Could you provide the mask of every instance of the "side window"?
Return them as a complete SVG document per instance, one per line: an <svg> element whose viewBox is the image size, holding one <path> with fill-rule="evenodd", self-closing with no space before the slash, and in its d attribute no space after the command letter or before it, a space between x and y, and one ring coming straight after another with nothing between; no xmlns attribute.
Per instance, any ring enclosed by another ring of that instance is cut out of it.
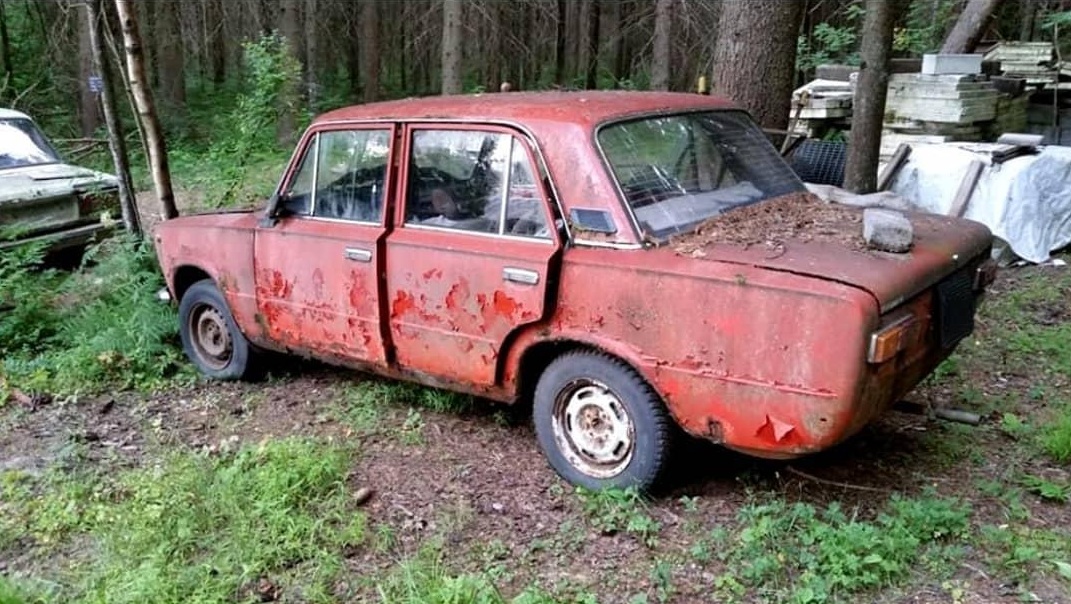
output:
<svg viewBox="0 0 1071 604"><path fill-rule="evenodd" d="M318 155L318 167L316 171L316 188L313 214L319 217L368 222L380 222L384 205L384 192L391 138L389 130L355 130L351 131L329 131L321 134Z"/></svg>
<svg viewBox="0 0 1071 604"><path fill-rule="evenodd" d="M318 134L309 144L285 192L286 198L283 205L288 213L294 215L308 215L312 207L312 195L319 138Z"/></svg>
<svg viewBox="0 0 1071 604"><path fill-rule="evenodd" d="M549 238L544 204L527 155L521 143L507 133L464 130L420 130L413 133L406 210L406 223L435 226L487 233L505 233Z"/></svg>

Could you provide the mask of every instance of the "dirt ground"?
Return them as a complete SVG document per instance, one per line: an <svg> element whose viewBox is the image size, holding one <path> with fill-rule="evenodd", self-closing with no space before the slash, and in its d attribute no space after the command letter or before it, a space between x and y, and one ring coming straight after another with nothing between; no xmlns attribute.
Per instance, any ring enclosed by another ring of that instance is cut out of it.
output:
<svg viewBox="0 0 1071 604"><path fill-rule="evenodd" d="M210 449L292 435L358 440L360 456L351 478L353 488L370 487L375 492L366 509L372 523L391 526L398 539L389 551L362 550L346 561L353 577L388 567L416 551L430 534L445 535L450 564L460 570L481 571L496 563L508 569L499 577L504 591L517 590L531 583L585 585L606 602L624 602L632 594L654 590L651 567L661 560L672 560L673 602L708 601L720 562L700 563L688 554L698 534L735 523L736 513L759 493L820 505L836 502L862 517L871 517L895 494L916 495L932 489L942 496L966 498L972 506L974 524L1007 525L1007 503L997 494L979 492L979 481L1006 478L1010 467L1038 464L1037 471L1068 480L1067 468L1023 460L1021 452L997 426L997 413L965 399L946 382L928 383L912 394L910 400L965 408L983 413L983 425L970 427L892 411L839 448L794 462L757 461L692 441L678 458L669 488L651 502L650 514L661 524L657 545L649 548L629 534L602 534L585 523L578 499L541 460L532 429L524 419L507 421L490 402L461 415L420 411L422 422L414 429L409 408L385 402L377 431L356 434L338 406L348 389L372 378L303 362L279 378L252 384L200 383L149 395L125 392L102 397L0 409L0 469L39 473L58 464L73 463L117 469L150 463L162 450ZM967 553L953 575L962 592L934 582L922 569L902 586L873 595L874 601L984 603L1021 601L1024 597L1016 584L987 565L981 550ZM1071 528L1071 507L1028 496L1022 500L1030 512L1025 526L1053 529ZM1032 385L999 367L979 366L963 380L989 394ZM1068 583L1055 576L1039 576L1030 584L1030 601L1071 602ZM0 571L47 567L62 561L42 561L29 548L0 555ZM1032 268L1001 275L996 295L1008 295L1029 272L1046 269ZM1066 304L1037 310L1041 318L1068 320ZM399 439L399 430L418 430L420 439ZM978 326L981 339L993 327L984 321Z"/></svg>

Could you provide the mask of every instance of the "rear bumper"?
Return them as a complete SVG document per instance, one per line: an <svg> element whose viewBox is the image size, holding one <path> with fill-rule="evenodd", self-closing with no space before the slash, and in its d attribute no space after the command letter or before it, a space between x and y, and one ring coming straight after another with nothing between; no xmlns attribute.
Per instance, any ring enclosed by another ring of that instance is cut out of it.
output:
<svg viewBox="0 0 1071 604"><path fill-rule="evenodd" d="M121 223L106 224L101 222L94 223L23 238L12 241L0 243L0 250L8 249L22 245L33 243L45 243L49 252L54 252L86 245L94 241L108 237L123 228Z"/></svg>

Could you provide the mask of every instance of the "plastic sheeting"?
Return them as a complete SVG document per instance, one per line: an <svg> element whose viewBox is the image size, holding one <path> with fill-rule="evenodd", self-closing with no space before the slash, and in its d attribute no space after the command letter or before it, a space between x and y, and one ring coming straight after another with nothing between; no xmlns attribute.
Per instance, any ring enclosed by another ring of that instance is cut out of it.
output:
<svg viewBox="0 0 1071 604"><path fill-rule="evenodd" d="M972 160L979 160L985 165L962 217L983 223L1020 258L1035 263L1042 263L1050 260L1050 253L1071 244L1071 147L1051 146L1040 148L1038 154L1018 157L994 164L991 158L992 151L1007 148L1006 145L978 143L913 144L910 156L890 187L891 191L907 200L912 208L932 213L949 214L956 194Z"/></svg>

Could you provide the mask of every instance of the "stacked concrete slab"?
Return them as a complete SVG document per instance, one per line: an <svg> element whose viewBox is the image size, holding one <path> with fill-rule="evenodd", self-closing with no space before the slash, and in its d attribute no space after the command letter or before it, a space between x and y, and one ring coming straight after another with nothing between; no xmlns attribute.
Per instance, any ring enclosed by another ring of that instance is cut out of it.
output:
<svg viewBox="0 0 1071 604"><path fill-rule="evenodd" d="M976 74L893 74L890 78L886 107L881 154L886 158L892 154L900 143L946 142L951 140L966 141L982 140L987 131L985 125L997 118L997 106L1000 95L991 82Z"/></svg>
<svg viewBox="0 0 1071 604"><path fill-rule="evenodd" d="M816 79L794 91L790 119L794 124L794 132L811 137L820 137L831 128L849 128L851 119L853 99L853 87L850 82L820 79Z"/></svg>
<svg viewBox="0 0 1071 604"><path fill-rule="evenodd" d="M1007 41L996 44L985 56L985 61L1000 61L1002 73L1007 76L1023 78L1030 84L1042 84L1054 82L1056 71L1053 67L1054 55L1054 45L1049 42L1029 42Z"/></svg>

